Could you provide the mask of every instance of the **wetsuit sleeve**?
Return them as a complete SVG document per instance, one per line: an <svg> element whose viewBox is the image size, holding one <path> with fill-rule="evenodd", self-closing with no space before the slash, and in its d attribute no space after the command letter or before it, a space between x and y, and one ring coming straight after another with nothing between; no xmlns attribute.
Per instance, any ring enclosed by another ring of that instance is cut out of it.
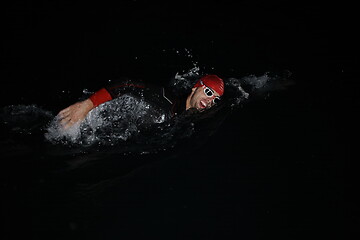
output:
<svg viewBox="0 0 360 240"><path fill-rule="evenodd" d="M115 81L114 83L99 90L89 97L95 107L99 106L101 104L111 100L129 92L134 91L132 90L141 88L139 89L145 88L144 84L140 82L124 81Z"/></svg>
<svg viewBox="0 0 360 240"><path fill-rule="evenodd" d="M100 105L100 104L104 103L113 99L109 92L104 88L101 89L90 96L90 100L91 100L95 108L96 107Z"/></svg>

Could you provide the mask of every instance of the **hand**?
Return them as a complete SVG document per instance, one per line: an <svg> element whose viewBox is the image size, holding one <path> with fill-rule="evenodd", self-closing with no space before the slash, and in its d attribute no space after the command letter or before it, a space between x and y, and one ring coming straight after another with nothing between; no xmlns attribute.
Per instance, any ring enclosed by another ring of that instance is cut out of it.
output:
<svg viewBox="0 0 360 240"><path fill-rule="evenodd" d="M93 109L94 105L90 99L86 99L88 100L81 101L74 104L66 108L58 113L58 117L60 121L60 122L64 129L67 129L72 126L76 123L80 121L84 120L89 111Z"/></svg>

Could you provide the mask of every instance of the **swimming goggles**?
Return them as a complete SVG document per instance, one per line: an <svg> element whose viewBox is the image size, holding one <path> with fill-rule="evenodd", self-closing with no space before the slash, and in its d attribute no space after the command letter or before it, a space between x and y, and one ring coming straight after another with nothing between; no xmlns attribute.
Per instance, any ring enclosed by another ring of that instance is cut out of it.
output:
<svg viewBox="0 0 360 240"><path fill-rule="evenodd" d="M205 85L203 85L203 89L206 96L209 97L213 97L215 94L214 90L213 90L209 87L208 87ZM219 98L221 97L214 96L216 97L212 100L214 104L215 104L219 103L221 99Z"/></svg>

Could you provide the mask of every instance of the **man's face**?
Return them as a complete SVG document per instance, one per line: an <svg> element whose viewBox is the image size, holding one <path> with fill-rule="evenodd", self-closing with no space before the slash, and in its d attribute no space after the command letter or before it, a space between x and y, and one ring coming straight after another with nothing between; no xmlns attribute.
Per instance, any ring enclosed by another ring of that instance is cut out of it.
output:
<svg viewBox="0 0 360 240"><path fill-rule="evenodd" d="M213 94L210 97L205 94L204 90L206 87L205 86L201 87L193 88L191 94L188 96L186 104L186 109L193 108L195 108L200 111L210 108L214 105L214 104L213 100L218 97L220 97L220 95L215 91L210 88L205 91L207 91L211 90Z"/></svg>

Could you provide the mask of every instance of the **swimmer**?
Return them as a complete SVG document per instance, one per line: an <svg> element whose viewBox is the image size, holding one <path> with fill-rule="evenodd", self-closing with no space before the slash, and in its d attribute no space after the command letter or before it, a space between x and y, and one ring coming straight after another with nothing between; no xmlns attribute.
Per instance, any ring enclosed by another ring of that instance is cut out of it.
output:
<svg viewBox="0 0 360 240"><path fill-rule="evenodd" d="M168 119L176 115L194 108L199 111L203 111L210 108L216 104L224 93L224 81L216 75L205 75L198 80L189 93L184 96L179 96L175 94L170 90L163 87L151 87L143 84L126 82L119 83L103 88L96 92L87 99L76 103L62 110L58 113L58 117L62 126L66 129L78 122L84 120L88 113L93 109L104 103L119 97L124 94L132 94L139 95L166 112L166 118Z"/></svg>

